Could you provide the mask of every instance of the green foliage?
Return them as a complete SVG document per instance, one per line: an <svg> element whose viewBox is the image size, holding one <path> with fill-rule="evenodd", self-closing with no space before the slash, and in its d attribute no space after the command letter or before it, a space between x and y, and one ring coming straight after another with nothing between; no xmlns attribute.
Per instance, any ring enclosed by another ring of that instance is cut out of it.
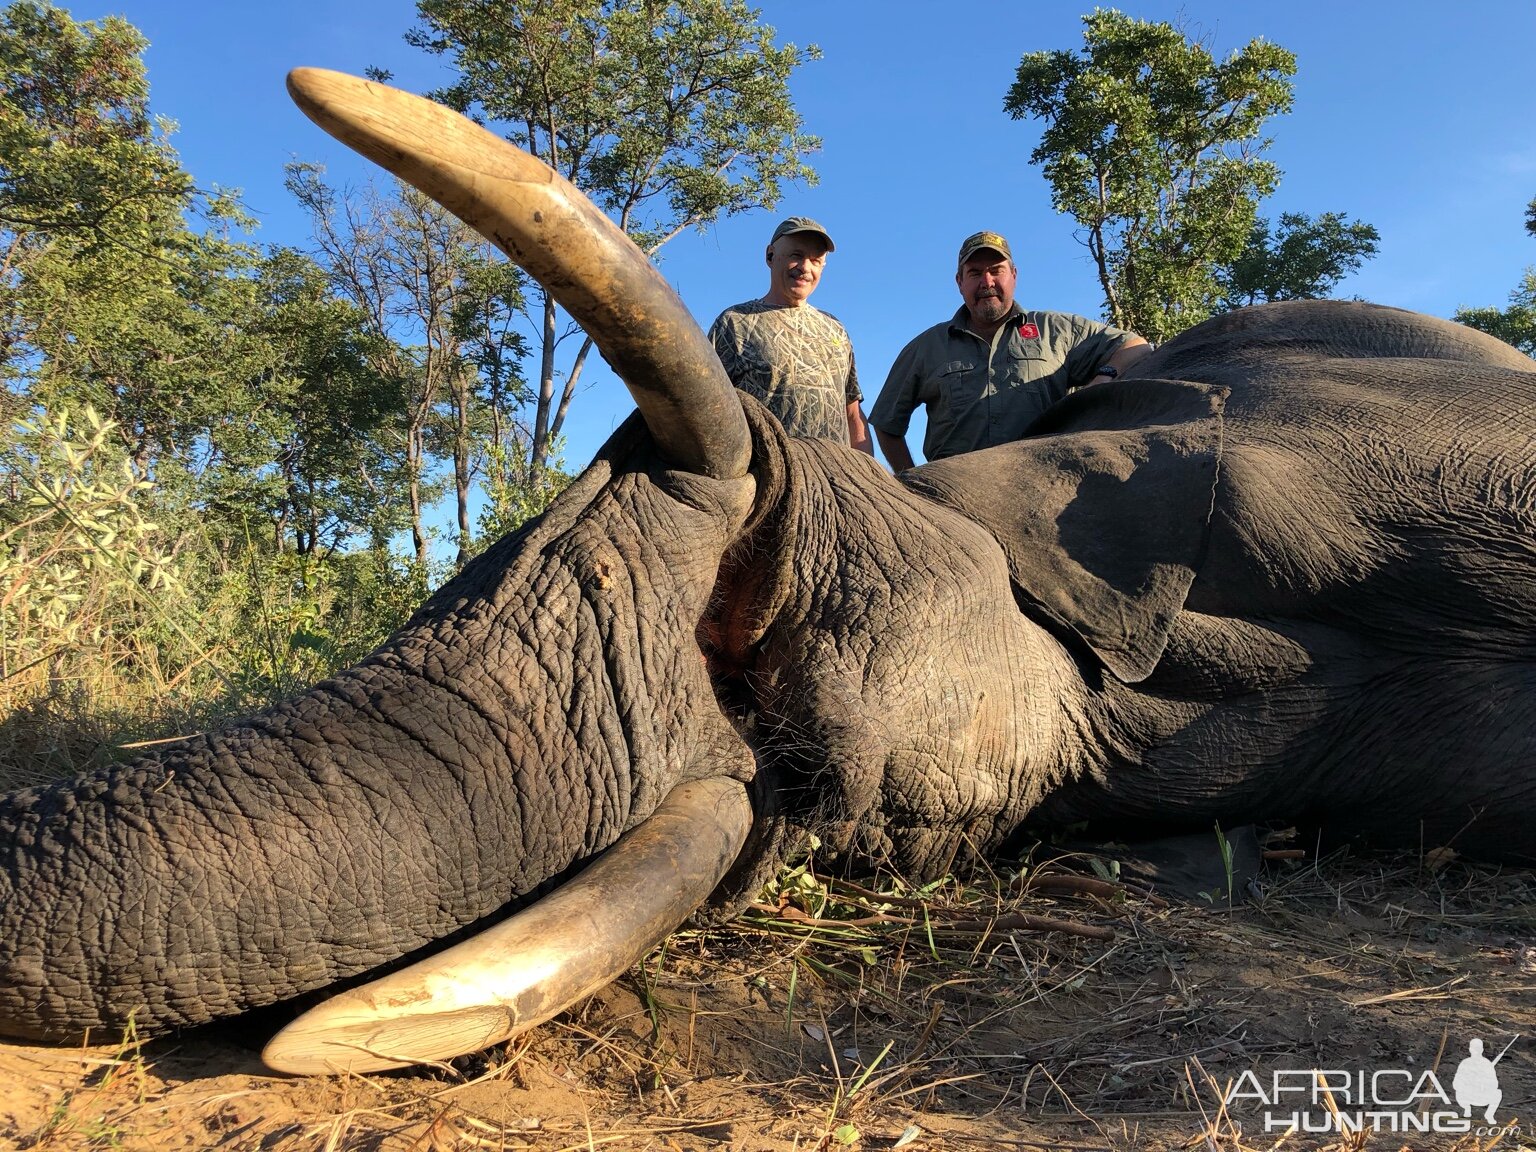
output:
<svg viewBox="0 0 1536 1152"><path fill-rule="evenodd" d="M13 437L0 443L0 467L15 498L0 511L0 681L37 667L55 670L83 649L99 654L113 632L127 621L130 629L182 590L163 531L141 512L142 496L151 485L138 474L115 441L112 424L87 407L77 429L65 413L19 425Z"/></svg>
<svg viewBox="0 0 1536 1152"><path fill-rule="evenodd" d="M1527 355L1536 358L1536 266L1526 268L1520 285L1509 295L1510 306L1503 310L1491 307L1458 309L1453 315L1453 320L1484 332L1506 342ZM1532 236L1536 236L1536 198L1532 198L1526 212L1525 228Z"/></svg>
<svg viewBox="0 0 1536 1152"><path fill-rule="evenodd" d="M491 443L486 452L484 490L487 502L477 517L481 544L486 545L519 528L529 520L542 513L569 483L571 478L562 468L563 462L557 451L549 466L536 476L530 474L528 458L525 452L515 449L508 451L499 443Z"/></svg>
<svg viewBox="0 0 1536 1152"><path fill-rule="evenodd" d="M148 115L148 87L140 55L147 41L121 17L76 24L63 9L27 0L19 0L0 13L0 227L13 237L39 231L76 234L88 245L124 246L134 240L123 228L150 203L178 203L190 193L191 184L166 142L168 125Z"/></svg>
<svg viewBox="0 0 1536 1152"><path fill-rule="evenodd" d="M311 258L290 248L271 250L258 271L254 334L260 338L260 356L244 383L249 395L240 407L251 413L245 420L230 420L217 432L222 458L241 466L228 493L207 493L232 531L249 532L258 522L269 522L275 541L305 555L385 540L408 525L403 508L390 491L395 470L385 431L404 403L400 381L377 368L387 344L359 307L332 294L325 270Z"/></svg>
<svg viewBox="0 0 1536 1152"><path fill-rule="evenodd" d="M149 116L139 34L119 19L80 26L59 9L17 2L0 15L0 323L0 666L0 765L34 764L41 773L81 770L122 740L188 730L271 701L362 657L403 621L442 572L398 559L388 542L405 523L391 433L404 402L400 377L380 371L385 361L410 362L311 258L282 248L263 255L243 238L251 224L235 199L199 195L167 143L170 125ZM503 274L492 272L486 292L508 293Z"/></svg>
<svg viewBox="0 0 1536 1152"><path fill-rule="evenodd" d="M773 29L759 22L760 13L740 0L518 0L489 6L477 0L417 0L421 25L407 35L409 43L451 60L459 76L433 97L502 128L515 143L544 160L604 208L641 247L653 253L677 234L727 215L776 206L782 185L790 181L814 182L814 171L801 159L820 145L803 131L787 87L792 72L819 52L775 43ZM536 287L529 322L539 344L539 381L526 451L528 475L536 481L552 454L592 343L585 339L562 374L556 367L556 347L570 332L551 299Z"/></svg>
<svg viewBox="0 0 1536 1152"><path fill-rule="evenodd" d="M230 685L228 711L241 712L276 702L364 658L402 624L444 573L416 567L378 548L325 555L265 551L252 547L243 552L240 564L206 586L203 613L211 622L211 635L227 638L220 663Z"/></svg>
<svg viewBox="0 0 1536 1152"><path fill-rule="evenodd" d="M456 502L459 565L467 560L472 550L470 491L477 466L476 447L486 442L505 451L519 433L514 411L529 395L519 370L526 345L513 325L523 306L524 273L496 255L477 233L414 188L397 181L384 193L372 188L338 195L316 165L290 164L287 186L310 216L319 259L329 290L350 305L371 337L366 364L396 395L380 440L391 450L381 463L399 478L398 486L406 492L415 563L427 563L426 509L445 484L434 468L440 459L450 462L449 482Z"/></svg>
<svg viewBox="0 0 1536 1152"><path fill-rule="evenodd" d="M1314 218L1304 214L1284 213L1272 233L1268 219L1256 219L1244 249L1229 266L1217 270L1217 280L1224 296L1223 309L1271 301L1326 298L1342 278L1355 271L1378 251L1379 233L1372 225L1350 221L1339 213L1326 213Z"/></svg>
<svg viewBox="0 0 1536 1152"><path fill-rule="evenodd" d="M1458 309L1451 319L1501 339L1529 356L1536 358L1536 266L1526 270L1521 283L1509 296L1510 306L1504 310L1491 307Z"/></svg>
<svg viewBox="0 0 1536 1152"><path fill-rule="evenodd" d="M1077 219L1098 271L1111 321L1161 341L1209 315L1220 293L1214 270L1238 257L1253 231L1259 200L1274 190L1280 171L1262 156L1271 141L1262 136L1266 120L1291 108L1295 56L1277 45L1256 39L1221 62L1171 24L1138 20L1108 9L1084 17L1085 45L1079 52L1045 51L1024 54L1003 107L1013 118L1042 120L1045 129L1030 161L1042 166L1053 191L1053 206Z"/></svg>
<svg viewBox="0 0 1536 1152"><path fill-rule="evenodd" d="M92 745L175 726L194 728L271 703L361 658L401 624L440 574L417 569L376 548L326 556L262 548L256 540L229 541L210 524L173 533L151 518L156 488L132 465L111 422L87 408L78 420L64 412L21 423L0 444L0 476L14 497L0 506L0 738L0 766L31 758L46 770L78 770L93 758L66 730L84 727ZM46 739L36 728L67 729Z"/></svg>

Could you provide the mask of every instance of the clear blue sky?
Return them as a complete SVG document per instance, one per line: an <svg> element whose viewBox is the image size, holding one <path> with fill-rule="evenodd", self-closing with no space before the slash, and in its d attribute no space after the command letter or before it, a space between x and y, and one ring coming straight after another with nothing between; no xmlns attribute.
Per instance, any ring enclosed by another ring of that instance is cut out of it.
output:
<svg viewBox="0 0 1536 1152"><path fill-rule="evenodd" d="M704 326L723 307L766 290L762 247L780 214L808 214L825 223L838 244L813 303L840 316L853 338L868 408L902 344L958 306L952 271L959 239L983 227L1009 236L1020 270L1018 295L1022 304L1099 315L1100 293L1070 219L1052 212L1044 178L1027 160L1039 136L1034 125L1007 120L1000 106L1025 51L1079 48L1085 2L1001 0L968 3L767 0L760 5L782 41L819 45L825 56L797 73L792 89L808 131L823 137L819 187L791 188L775 214L754 213L680 236L665 247L662 268ZM1338 292L1443 316L1463 305L1503 305L1536 250L1523 228L1524 207L1536 193L1536 1L1476 0L1472 3L1159 0L1118 5L1133 16L1178 22L1223 55L1259 36L1298 55L1295 111L1272 122L1273 158L1286 174L1266 213L1340 211L1379 228L1382 252ZM338 181L360 182L370 171L290 106L282 78L296 64L360 72L370 64L390 69L401 87L424 92L447 79L441 62L403 43L416 11L410 0L273 0L257 5L181 0L129 0L110 8L70 7L76 20L120 13L145 33L153 108L181 125L174 143L198 184L239 188L262 224L257 241L303 245L306 225L282 189L282 166L291 159L323 162ZM570 410L567 465L580 467L632 406L601 364Z"/></svg>

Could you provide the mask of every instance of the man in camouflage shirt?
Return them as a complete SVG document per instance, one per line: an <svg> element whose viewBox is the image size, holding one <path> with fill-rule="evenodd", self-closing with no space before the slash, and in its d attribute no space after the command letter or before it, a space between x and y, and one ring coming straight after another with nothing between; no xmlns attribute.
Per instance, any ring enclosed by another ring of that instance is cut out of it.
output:
<svg viewBox="0 0 1536 1152"><path fill-rule="evenodd" d="M852 348L846 330L834 317L807 304L818 284L828 255L835 248L830 237L818 223L805 217L791 217L777 226L766 252L771 284L765 297L726 308L710 327L709 336L733 384L763 402L792 436L835 439L872 455L873 449L863 413Z"/></svg>
<svg viewBox="0 0 1536 1152"><path fill-rule="evenodd" d="M967 238L960 248L956 281L964 302L952 318L921 333L897 356L870 416L882 450L895 472L914 466L906 438L910 415L920 403L927 408L924 456L932 460L1018 440L1040 413L1077 387L1115 379L1152 350L1141 336L1072 314L1021 309L1014 301L1017 273L1006 239L994 232L979 232Z"/></svg>

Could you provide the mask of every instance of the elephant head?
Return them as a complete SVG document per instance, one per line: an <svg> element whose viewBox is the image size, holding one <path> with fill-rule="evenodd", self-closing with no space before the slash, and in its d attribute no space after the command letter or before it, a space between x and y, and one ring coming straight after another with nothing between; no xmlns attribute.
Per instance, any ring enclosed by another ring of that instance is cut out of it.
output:
<svg viewBox="0 0 1536 1152"><path fill-rule="evenodd" d="M896 499L911 502L873 462L824 445L800 446L732 388L701 330L646 258L575 189L546 167L465 119L420 98L335 74L301 69L289 79L293 96L322 126L450 207L534 275L589 331L640 409L547 513L483 553L365 662L254 718L85 777L0 798L0 1033L55 1040L135 1023L147 1032L196 1024L288 999L412 959L496 920L508 906L580 876L493 933L376 990L360 989L314 1029L305 1023L267 1055L291 1071L387 1067L476 1048L547 1017L645 952L725 879L717 900L739 897L772 866L787 818L824 809L848 827L874 800L882 754L865 719L859 651L875 639L871 624L854 628L851 651L825 625L840 618L871 620L880 600L903 594L907 615L963 571L932 572L910 589L890 588L879 574ZM946 531L969 542L998 594L1007 576L981 531L959 517L910 524L913 550L939 546ZM964 834L963 805L955 825L917 828L921 856L946 857ZM897 676L889 700L937 694L930 667ZM1003 825L1028 806L1022 794L1002 807L986 796L968 807ZM840 515L806 496L842 486L855 505ZM846 533L862 542L854 564L836 555ZM819 598L806 578L830 585Z"/></svg>

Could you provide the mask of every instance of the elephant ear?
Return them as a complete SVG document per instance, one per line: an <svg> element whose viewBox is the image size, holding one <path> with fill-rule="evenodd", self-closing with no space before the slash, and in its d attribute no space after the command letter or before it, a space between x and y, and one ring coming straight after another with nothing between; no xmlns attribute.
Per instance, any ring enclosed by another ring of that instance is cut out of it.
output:
<svg viewBox="0 0 1536 1152"><path fill-rule="evenodd" d="M1118 679L1136 683L1153 672L1205 554L1221 450L1225 388L1172 380L1127 380L1095 385L1073 393L1041 415L1021 441L932 463L903 475L910 488L949 506L991 531L1003 547L1017 589L1044 614L1080 638Z"/></svg>

